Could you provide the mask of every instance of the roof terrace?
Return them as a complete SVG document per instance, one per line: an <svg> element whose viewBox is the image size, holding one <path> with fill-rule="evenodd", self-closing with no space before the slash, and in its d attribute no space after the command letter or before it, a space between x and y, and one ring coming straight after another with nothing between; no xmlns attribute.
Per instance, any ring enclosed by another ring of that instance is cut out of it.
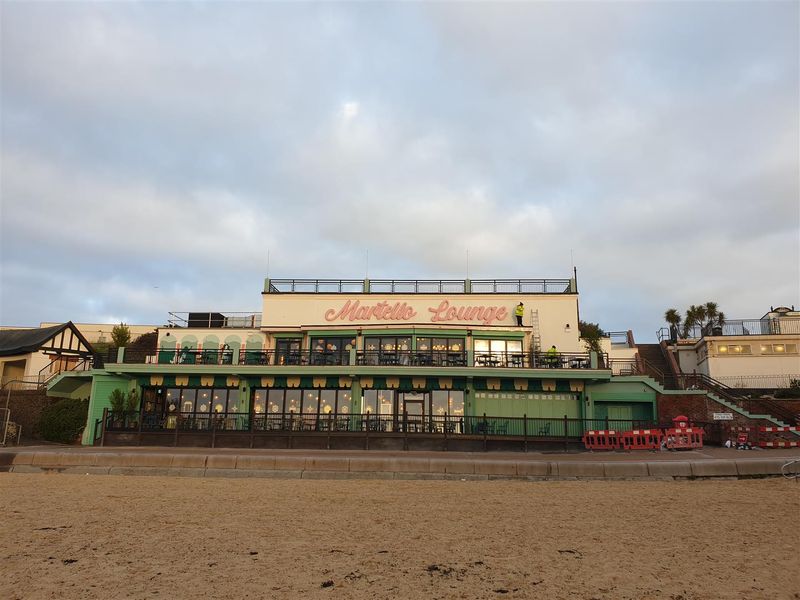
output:
<svg viewBox="0 0 800 600"><path fill-rule="evenodd" d="M511 279L445 280L409 280L359 279L336 280L332 279L265 279L264 294L290 293L319 294L362 294L366 293L379 294L572 294L577 293L577 285L575 279Z"/></svg>

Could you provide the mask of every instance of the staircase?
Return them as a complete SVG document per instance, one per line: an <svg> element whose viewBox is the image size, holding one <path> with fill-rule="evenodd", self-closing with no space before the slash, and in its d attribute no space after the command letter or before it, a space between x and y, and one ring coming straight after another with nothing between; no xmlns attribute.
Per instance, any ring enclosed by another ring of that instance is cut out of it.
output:
<svg viewBox="0 0 800 600"><path fill-rule="evenodd" d="M664 355L660 344L638 344L637 349L639 356L643 361L645 365L648 365L662 375L672 375L673 371L667 359ZM663 379L659 381L663 383Z"/></svg>

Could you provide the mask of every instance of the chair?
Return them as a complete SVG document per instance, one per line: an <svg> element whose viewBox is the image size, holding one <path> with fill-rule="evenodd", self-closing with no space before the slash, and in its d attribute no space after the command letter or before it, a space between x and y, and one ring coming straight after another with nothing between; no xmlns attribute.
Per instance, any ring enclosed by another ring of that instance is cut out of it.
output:
<svg viewBox="0 0 800 600"><path fill-rule="evenodd" d="M548 436L550 433L551 425L550 421L544 425L544 426L539 428L537 432L537 435L542 436Z"/></svg>

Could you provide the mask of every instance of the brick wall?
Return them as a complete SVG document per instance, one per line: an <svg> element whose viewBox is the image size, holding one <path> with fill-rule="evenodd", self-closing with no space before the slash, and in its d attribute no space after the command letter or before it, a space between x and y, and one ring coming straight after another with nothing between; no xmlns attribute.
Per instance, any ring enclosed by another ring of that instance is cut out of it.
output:
<svg viewBox="0 0 800 600"><path fill-rule="evenodd" d="M689 394L671 395L657 394L657 406L658 420L661 425L670 424L673 418L679 415L686 415L691 422L704 425L710 442L720 443L729 437L736 438L735 434L729 430L733 427L746 427L775 426L772 422L761 419L750 419L734 411L703 394ZM797 441L797 437L790 434L762 434L759 438L754 431L751 439L777 440L782 439ZM729 421L713 421L713 413L733 413L733 419Z"/></svg>

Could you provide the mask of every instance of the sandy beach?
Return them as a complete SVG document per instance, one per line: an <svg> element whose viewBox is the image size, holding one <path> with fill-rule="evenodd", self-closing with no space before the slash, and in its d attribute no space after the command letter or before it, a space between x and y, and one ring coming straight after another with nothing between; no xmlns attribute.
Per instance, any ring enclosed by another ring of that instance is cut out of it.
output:
<svg viewBox="0 0 800 600"><path fill-rule="evenodd" d="M800 508L800 484L785 480L668 482L594 481L572 482L450 481L321 481L16 474L1 474L0 599L71 598L518 598L643 599L800 598L800 580L795 527Z"/></svg>

